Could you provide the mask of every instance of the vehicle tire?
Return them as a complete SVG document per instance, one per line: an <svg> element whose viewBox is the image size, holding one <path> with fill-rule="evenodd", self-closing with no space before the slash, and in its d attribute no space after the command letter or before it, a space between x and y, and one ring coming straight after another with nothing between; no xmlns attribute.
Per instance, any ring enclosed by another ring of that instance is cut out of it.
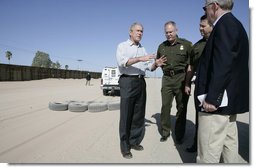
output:
<svg viewBox="0 0 254 168"><path fill-rule="evenodd" d="M64 111L68 110L68 102L49 102L49 109L55 111Z"/></svg>
<svg viewBox="0 0 254 168"><path fill-rule="evenodd" d="M111 102L108 102L108 110L111 110L109 111L114 110L120 110L120 101L115 101Z"/></svg>
<svg viewBox="0 0 254 168"><path fill-rule="evenodd" d="M108 95L108 91L104 89L103 91L103 95L106 96Z"/></svg>
<svg viewBox="0 0 254 168"><path fill-rule="evenodd" d="M88 110L88 103L86 102L71 102L68 106L69 111L74 112L86 112L84 111Z"/></svg>
<svg viewBox="0 0 254 168"><path fill-rule="evenodd" d="M96 101L87 101L87 103L88 105L95 102Z"/></svg>
<svg viewBox="0 0 254 168"><path fill-rule="evenodd" d="M69 101L64 101L68 104L75 102L79 102L80 101L72 100L67 100Z"/></svg>
<svg viewBox="0 0 254 168"><path fill-rule="evenodd" d="M90 103L88 106L88 111L91 112L100 112L108 110L108 106L107 103L99 102L93 102L95 103Z"/></svg>

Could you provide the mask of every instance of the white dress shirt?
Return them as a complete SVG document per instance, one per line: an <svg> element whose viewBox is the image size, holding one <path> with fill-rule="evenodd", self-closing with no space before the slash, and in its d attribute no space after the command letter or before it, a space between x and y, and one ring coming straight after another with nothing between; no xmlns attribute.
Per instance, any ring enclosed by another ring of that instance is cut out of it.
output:
<svg viewBox="0 0 254 168"><path fill-rule="evenodd" d="M152 71L151 70L154 61L153 59L149 61L145 62L140 62L133 64L129 66L126 65L129 59L132 58L148 55L144 47L140 44L136 45L129 39L127 41L123 42L118 45L116 55L119 71L121 74L132 75L145 75L145 71L148 70Z"/></svg>

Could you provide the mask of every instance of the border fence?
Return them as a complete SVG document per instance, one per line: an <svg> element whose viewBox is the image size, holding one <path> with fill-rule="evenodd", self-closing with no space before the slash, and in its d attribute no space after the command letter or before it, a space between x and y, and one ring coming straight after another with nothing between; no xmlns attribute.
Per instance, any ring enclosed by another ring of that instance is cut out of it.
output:
<svg viewBox="0 0 254 168"><path fill-rule="evenodd" d="M66 79L70 78L77 79L81 79L86 77L87 73L90 73L91 77L96 79L101 77L101 73L99 72L82 71L76 70L68 70L62 69L46 68L40 67L26 66L7 64L0 64L0 81L20 81L37 80L49 78L61 78Z"/></svg>

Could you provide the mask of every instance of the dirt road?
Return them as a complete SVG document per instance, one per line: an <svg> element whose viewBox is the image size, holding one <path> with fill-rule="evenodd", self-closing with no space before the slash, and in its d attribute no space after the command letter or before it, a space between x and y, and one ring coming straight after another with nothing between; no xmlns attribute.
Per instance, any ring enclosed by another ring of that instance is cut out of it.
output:
<svg viewBox="0 0 254 168"><path fill-rule="evenodd" d="M146 133L143 141L144 151L133 151L133 159L127 160L121 156L119 146L119 110L98 112L83 112L55 111L49 110L48 105L49 101L67 101L71 100L82 101L99 101L106 102L119 100L119 97L107 96L103 96L100 86L100 79L91 79L92 86L85 86L85 79L48 79L32 81L14 82L0 82L0 93L1 97L0 106L0 162L5 163L195 163L196 153L192 154L185 152L185 148L192 144L194 132L194 115L193 96L191 96L189 103L187 120L187 131L182 145L178 146L174 146L174 137L171 136L167 142L163 143L159 142L160 136L158 131L160 114L161 100L160 93L161 79L150 78L146 79L147 83ZM243 163L249 162L249 112L238 116L239 136L240 147L239 154L240 162ZM172 110L172 124L174 124L176 111L174 106Z"/></svg>

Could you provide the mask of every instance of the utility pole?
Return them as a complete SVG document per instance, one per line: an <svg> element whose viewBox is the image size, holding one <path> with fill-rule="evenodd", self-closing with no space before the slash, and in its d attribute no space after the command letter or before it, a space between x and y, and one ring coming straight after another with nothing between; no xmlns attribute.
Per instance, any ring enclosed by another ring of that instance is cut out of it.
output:
<svg viewBox="0 0 254 168"><path fill-rule="evenodd" d="M79 62L78 65L78 70L80 70L80 62L84 61L81 59L76 60Z"/></svg>

